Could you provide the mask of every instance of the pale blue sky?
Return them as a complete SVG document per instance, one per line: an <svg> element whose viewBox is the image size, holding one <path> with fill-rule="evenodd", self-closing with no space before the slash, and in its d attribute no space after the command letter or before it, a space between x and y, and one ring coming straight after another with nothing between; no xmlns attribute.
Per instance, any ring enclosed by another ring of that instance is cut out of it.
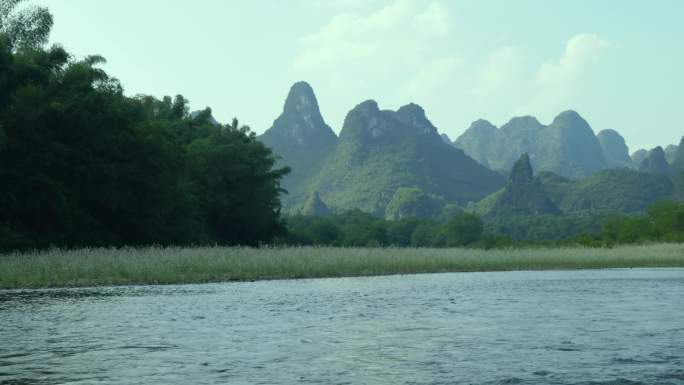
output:
<svg viewBox="0 0 684 385"><path fill-rule="evenodd" d="M684 98L684 0L566 0L465 0L457 1L385 0L371 1L349 0L234 1L214 0L179 1L153 0L35 0L51 9L56 19L51 41L59 42L78 57L97 53L107 58L106 71L120 79L128 94L185 95L194 109L211 106L217 119L226 122L235 115L259 134L269 127L280 112L290 84L306 79L315 89L325 121L338 132L348 111L365 99L376 99L382 108L393 109L410 102L421 104L435 125L455 139L474 119L485 118L500 126L514 115L536 115L545 124L563 109L576 109L596 131L612 127L624 135L631 149L676 143L684 133L683 119L679 116Z"/></svg>

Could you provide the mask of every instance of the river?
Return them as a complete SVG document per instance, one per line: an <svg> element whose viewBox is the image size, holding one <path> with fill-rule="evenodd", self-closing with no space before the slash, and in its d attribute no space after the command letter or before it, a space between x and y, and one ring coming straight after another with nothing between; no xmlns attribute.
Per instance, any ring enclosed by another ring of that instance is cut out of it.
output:
<svg viewBox="0 0 684 385"><path fill-rule="evenodd" d="M684 269L617 269L611 270L469 273L183 285L0 291L0 384L476 384L684 384Z"/></svg>

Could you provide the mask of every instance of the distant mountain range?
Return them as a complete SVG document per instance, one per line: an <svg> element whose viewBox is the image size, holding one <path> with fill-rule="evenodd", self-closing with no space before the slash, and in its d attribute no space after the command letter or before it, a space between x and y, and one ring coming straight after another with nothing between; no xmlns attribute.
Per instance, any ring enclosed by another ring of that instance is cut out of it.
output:
<svg viewBox="0 0 684 385"><path fill-rule="evenodd" d="M624 139L615 130L604 130L597 136L586 121L576 111L565 111L558 115L549 126L545 126L532 116L515 117L499 128L485 120L477 120L460 136L455 140L454 145L484 165L503 172L510 170L514 163L523 153L527 153L534 168L541 171L549 171L568 178L576 178L588 176L600 170L613 167L633 167Z"/></svg>
<svg viewBox="0 0 684 385"><path fill-rule="evenodd" d="M623 137L616 130L603 130L596 135L588 123L575 111L562 112L547 126L531 116L515 117L499 128L484 120L477 120L453 142L432 124L421 107L411 102L395 111L382 110L374 100L363 101L348 113L338 137L322 118L314 90L305 81L292 85L285 101L283 111L270 128L258 138L279 156L279 166L289 166L293 171L281 183L288 192L282 199L286 212L310 215L325 215L354 208L392 219L410 216L435 216L458 207L468 207L484 216L516 213L553 215L586 210L642 211L648 204L673 195L673 183L684 168L684 143L630 154Z"/></svg>
<svg viewBox="0 0 684 385"><path fill-rule="evenodd" d="M297 212L313 193L317 193L326 206L335 211L357 208L382 216L397 190L402 187L418 188L428 194L442 197L445 201L462 205L479 200L503 186L505 177L481 165L458 149L444 142L419 105L409 104L395 111L381 110L375 101L369 100L359 104L347 114L339 139L321 117L315 95L308 84L301 82L292 87L285 102L283 112L259 139L281 157L280 164L292 167L293 171L282 183L289 193L283 200L286 209Z"/></svg>
<svg viewBox="0 0 684 385"><path fill-rule="evenodd" d="M569 179L550 172L541 172L534 176L528 155L524 153L514 165L506 187L472 206L470 210L485 217L500 216L519 214L530 216L549 214L571 214L579 212L612 212L631 213L642 212L650 205L660 200L671 197L674 192L673 182L666 176L658 173L646 173L626 168L617 168L600 171L588 177L575 180Z"/></svg>

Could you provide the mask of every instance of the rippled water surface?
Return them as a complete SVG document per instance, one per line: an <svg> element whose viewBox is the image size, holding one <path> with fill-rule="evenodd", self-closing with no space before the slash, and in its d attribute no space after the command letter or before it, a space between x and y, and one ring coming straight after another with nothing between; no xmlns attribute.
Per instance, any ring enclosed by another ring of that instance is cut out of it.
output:
<svg viewBox="0 0 684 385"><path fill-rule="evenodd" d="M191 285L21 291L0 291L0 384L110 383L123 384L534 384L684 384L684 269L636 269L632 270L473 273Z"/></svg>

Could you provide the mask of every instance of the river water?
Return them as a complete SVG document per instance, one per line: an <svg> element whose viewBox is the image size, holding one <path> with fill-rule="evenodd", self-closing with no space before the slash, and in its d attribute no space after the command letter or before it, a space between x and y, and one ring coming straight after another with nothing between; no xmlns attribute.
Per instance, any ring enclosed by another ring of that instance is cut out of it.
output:
<svg viewBox="0 0 684 385"><path fill-rule="evenodd" d="M684 269L621 269L617 270L469 273L166 286L149 286L78 289L0 291L0 384L461 384L684 384Z"/></svg>

